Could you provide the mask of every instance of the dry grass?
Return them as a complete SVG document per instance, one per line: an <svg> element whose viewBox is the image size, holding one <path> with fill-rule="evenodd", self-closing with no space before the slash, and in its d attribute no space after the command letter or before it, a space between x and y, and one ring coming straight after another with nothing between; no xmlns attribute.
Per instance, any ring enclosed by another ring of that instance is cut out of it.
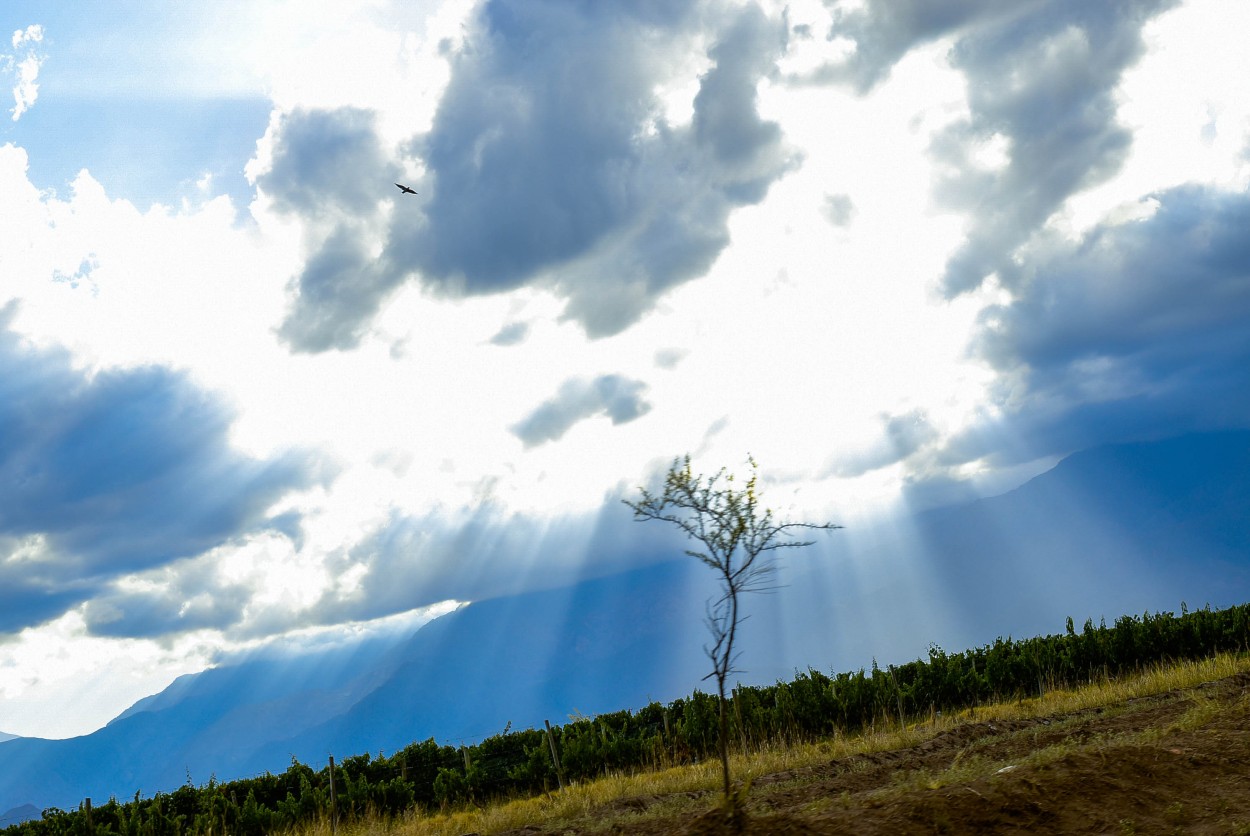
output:
<svg viewBox="0 0 1250 836"><path fill-rule="evenodd" d="M719 762L708 761L699 764L629 775L614 775L571 787L557 793L442 814L414 813L400 819L363 821L340 825L337 832L343 836L459 836L470 832L487 836L532 825L549 826L576 820L585 821L606 808L611 822L641 814L631 813L625 799L665 797L666 801L649 807L644 815L669 815L687 810L705 809L720 790ZM1250 670L1250 657L1225 655L1206 660L1156 667L1141 673L1073 689L1054 689L1041 697L977 707L931 723L811 744L769 747L733 756L731 766L736 779L744 780L816 766L837 759L915 745L960 722L1031 718L1094 708L1114 709L1116 705L1177 689L1188 688ZM920 786L934 788L990 775L1005 765L971 753L943 772L901 776L899 784L886 792ZM1193 728L1208 721L1215 708L1198 694L1192 707L1179 722ZM297 832L297 836L330 836L329 823L322 822ZM1065 753L1060 745L1034 754L1034 762L1061 758Z"/></svg>
<svg viewBox="0 0 1250 836"><path fill-rule="evenodd" d="M961 721L974 714L977 721L1006 721L1063 714L1097 708L1103 710L1103 716L1111 717L1127 710L1132 701L1172 691L1193 688L1207 682L1225 678L1250 669L1250 658L1225 655L1213 659L1156 667L1136 675L1075 689L1055 690L1044 697L996 705L959 714ZM948 768L939 772L918 771L898 776L893 786L879 794L880 800L920 788L934 789L968 784L980 778L991 778L1001 771L1025 766L1038 767L1059 761L1077 751L1151 742L1166 733L1178 730L1190 731L1209 725L1226 707L1202 693L1194 693L1189 699L1191 704L1184 714L1164 728L1154 728L1081 742L1065 740L1037 749L1026 757L1009 761L988 759L974 753L959 758ZM1016 731L1020 735L1033 735L1036 729ZM1050 727L1055 731L1064 727L1064 721Z"/></svg>
<svg viewBox="0 0 1250 836"><path fill-rule="evenodd" d="M1104 707L1180 688L1191 688L1206 682L1224 678L1250 669L1250 657L1222 654L1209 659L1155 666L1140 673L1102 682L1097 682L1075 689L1057 689L1047 692L1045 696L966 710L957 716L964 719L971 717L977 721L999 718L1033 717L1097 707Z"/></svg>

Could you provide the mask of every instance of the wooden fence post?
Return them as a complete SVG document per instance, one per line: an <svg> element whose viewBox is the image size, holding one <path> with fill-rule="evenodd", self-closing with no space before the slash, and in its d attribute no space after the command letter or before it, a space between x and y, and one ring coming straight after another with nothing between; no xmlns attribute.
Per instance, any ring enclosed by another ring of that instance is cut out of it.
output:
<svg viewBox="0 0 1250 836"><path fill-rule="evenodd" d="M544 720L547 738L555 767L560 788L563 791L565 787L564 777L554 737L549 721Z"/></svg>
<svg viewBox="0 0 1250 836"><path fill-rule="evenodd" d="M336 795L334 777L334 758L331 754L329 757L329 781L331 812L331 828L332 836L337 833L337 816Z"/></svg>
<svg viewBox="0 0 1250 836"><path fill-rule="evenodd" d="M734 715L739 734L741 751L745 755L748 751L746 732L740 708L740 704L739 695L741 690L740 687L736 687L731 690L731 698L734 710Z"/></svg>

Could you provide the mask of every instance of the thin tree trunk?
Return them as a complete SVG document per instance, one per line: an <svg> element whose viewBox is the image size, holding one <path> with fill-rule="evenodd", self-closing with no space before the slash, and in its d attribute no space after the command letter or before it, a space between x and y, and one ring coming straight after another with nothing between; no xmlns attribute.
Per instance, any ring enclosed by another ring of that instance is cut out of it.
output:
<svg viewBox="0 0 1250 836"><path fill-rule="evenodd" d="M719 701L719 750L722 767L724 796L728 804L731 795L730 782L730 771L728 753L728 736L725 685L726 676L722 674L717 677L718 681Z"/></svg>
<svg viewBox="0 0 1250 836"><path fill-rule="evenodd" d="M730 598L730 612L728 622L728 632L722 658L715 661L718 669L719 713L719 739L723 778L723 791L726 805L730 805L731 795L731 780L728 751L729 745L729 737L726 690L726 682L732 667L735 633L738 622L738 605L737 590L733 576L727 572L725 579Z"/></svg>

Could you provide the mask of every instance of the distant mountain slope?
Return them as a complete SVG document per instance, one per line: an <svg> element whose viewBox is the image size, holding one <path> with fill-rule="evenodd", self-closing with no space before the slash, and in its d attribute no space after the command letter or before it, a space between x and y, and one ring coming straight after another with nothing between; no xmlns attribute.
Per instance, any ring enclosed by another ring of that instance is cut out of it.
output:
<svg viewBox="0 0 1250 836"><path fill-rule="evenodd" d="M0 732L0 743L10 740L16 739L18 737L16 735Z"/></svg>
<svg viewBox="0 0 1250 836"><path fill-rule="evenodd" d="M224 777L252 767L238 754L276 734L289 735L292 730L321 720L321 715L312 712L332 698L317 690L314 683L330 683L337 695L346 692L359 696L369 690L368 676L375 676L393 642L374 641L290 658L265 653L229 666L181 677L159 694L140 701L98 732L66 740L18 739L3 743L5 756L0 758L0 808L31 802L41 806L75 805L85 797L102 798L173 789L185 782L189 771L196 782L206 781L214 771ZM246 717L240 738L221 733L221 727L237 717Z"/></svg>
<svg viewBox="0 0 1250 836"><path fill-rule="evenodd" d="M40 818L42 813L41 809L34 805L26 804L0 813L0 829L21 823L27 821Z"/></svg>
<svg viewBox="0 0 1250 836"><path fill-rule="evenodd" d="M1193 607L1241 602L1250 591L1250 431L1192 435L1160 442L1110 446L1077 453L1008 494L965 505L917 515L916 529L947 597L977 600L991 623L1018 623L1021 608L1048 612L1047 619L1103 613L1141 612L1148 607L1178 609L1183 600Z"/></svg>
<svg viewBox="0 0 1250 836"><path fill-rule="evenodd" d="M673 699L705 685L703 601L710 589L711 574L692 560L685 559L562 589L478 602L436 620L409 636L291 657L271 652L176 681L91 735L63 741L12 739L0 745L0 811L31 802L40 807L175 789L190 776L195 783L284 770L292 757L323 764L327 756L392 750L428 736L446 742L490 736L511 722L515 728ZM998 635L1032 635L1061 630L1064 617L1085 618L1211 604L1218 606L1250 600L1250 432L1227 432L1079 452L1008 494L896 520L875 530L835 532L811 550L784 560L780 594L753 599L744 637L744 681L770 682L808 665L836 671L916 657L933 641L953 650L986 643Z"/></svg>
<svg viewBox="0 0 1250 836"><path fill-rule="evenodd" d="M270 655L180 678L159 694L140 701L98 732L69 740L18 739L5 743L0 765L0 809L28 802L41 806L75 805L84 797L101 798L176 789L190 777L197 783L285 770L293 754L305 762L324 762L328 753L348 754L397 748L416 739L490 736L512 721L517 728L550 720L564 722L572 711L595 713L683 695L697 684L698 645L675 647L671 637L699 629L700 611L685 607L687 566L671 563L561 589L477 603L437 619L401 641L286 658Z"/></svg>
<svg viewBox="0 0 1250 836"><path fill-rule="evenodd" d="M412 741L432 736L477 739L500 732L509 721L517 728L542 725L543 719L564 723L573 712L591 715L683 696L699 685L705 663L700 646L702 608L690 606L691 586L701 582L685 560L559 589L470 605L423 628L399 651L401 660L387 679L347 712L329 717L325 723L268 747L265 761L291 755L321 759L329 752L394 750Z"/></svg>

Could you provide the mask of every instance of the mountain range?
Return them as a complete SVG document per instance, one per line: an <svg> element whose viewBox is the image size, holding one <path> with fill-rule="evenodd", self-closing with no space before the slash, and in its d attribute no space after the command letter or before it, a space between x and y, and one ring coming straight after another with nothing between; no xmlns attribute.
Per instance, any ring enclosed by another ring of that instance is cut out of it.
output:
<svg viewBox="0 0 1250 836"><path fill-rule="evenodd" d="M66 740L0 737L0 811L0 824L12 823L47 806L74 807L85 797L100 800L173 790L189 780L197 784L285 770L292 757L311 764L362 752L391 751L426 737L453 744L523 727L678 698L705 684L703 602L713 589L710 573L688 557L624 574L466 605L406 635L395 635L294 655L273 647L179 679L91 734ZM743 635L742 682L775 681L805 667L851 671L875 659L897 663L923 654L931 641L955 650L990 642L996 635L1058 633L1068 615L1078 620L1202 605L1222 606L1250 600L1250 432L1235 431L1084 450L1006 494L892 520L864 531L837 531L803 555L787 555L778 594L754 598Z"/></svg>

